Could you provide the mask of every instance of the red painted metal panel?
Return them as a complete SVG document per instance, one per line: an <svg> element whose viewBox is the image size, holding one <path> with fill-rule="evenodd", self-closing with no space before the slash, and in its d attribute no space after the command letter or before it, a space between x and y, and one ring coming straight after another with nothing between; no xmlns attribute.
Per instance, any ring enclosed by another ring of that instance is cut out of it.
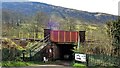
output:
<svg viewBox="0 0 120 68"><path fill-rule="evenodd" d="M56 30L52 30L50 33L50 39L52 42L56 42L60 43L58 42L63 43L76 42L78 41L78 33L80 32L73 31L75 32L71 31L66 31Z"/></svg>
<svg viewBox="0 0 120 68"><path fill-rule="evenodd" d="M72 32L71 35L71 41L72 43L75 39L75 32Z"/></svg>
<svg viewBox="0 0 120 68"><path fill-rule="evenodd" d="M78 32L71 32L71 42L77 42L78 40Z"/></svg>
<svg viewBox="0 0 120 68"><path fill-rule="evenodd" d="M70 32L66 31L65 34L66 32L65 38L65 42L70 42Z"/></svg>
<svg viewBox="0 0 120 68"><path fill-rule="evenodd" d="M50 33L50 37L51 41L56 42L58 42L58 31L51 31Z"/></svg>
<svg viewBox="0 0 120 68"><path fill-rule="evenodd" d="M59 31L59 42L64 42L64 31Z"/></svg>

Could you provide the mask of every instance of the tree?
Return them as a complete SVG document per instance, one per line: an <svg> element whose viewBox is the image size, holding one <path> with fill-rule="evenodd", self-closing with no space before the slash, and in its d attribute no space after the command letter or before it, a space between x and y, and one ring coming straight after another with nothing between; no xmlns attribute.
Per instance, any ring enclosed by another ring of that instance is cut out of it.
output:
<svg viewBox="0 0 120 68"><path fill-rule="evenodd" d="M63 25L63 29L66 30L75 31L76 30L76 26L77 24L75 19L70 17L66 17L61 25L62 27Z"/></svg>
<svg viewBox="0 0 120 68"><path fill-rule="evenodd" d="M35 20L34 30L36 35L35 37L38 38L39 27L41 28L39 29L44 29L49 20L48 16L46 16L48 15L42 12L38 12L38 14L37 12L34 18Z"/></svg>
<svg viewBox="0 0 120 68"><path fill-rule="evenodd" d="M118 18L118 20L110 22L107 23L108 29L108 33L109 35L112 39L112 44L114 47L113 51L115 55L120 56L120 18Z"/></svg>
<svg viewBox="0 0 120 68"><path fill-rule="evenodd" d="M2 28L3 30L2 35L5 36L10 36L10 37L14 35L13 32L14 34L14 30L17 30L17 33L19 31L16 29L18 29L18 26L20 26L21 22L22 24L25 18L24 15L23 15L20 13L15 12L10 10L2 10Z"/></svg>
<svg viewBox="0 0 120 68"><path fill-rule="evenodd" d="M75 30L75 26L76 28L75 24L76 26L75 19L71 18L67 18L69 19L66 21L68 21L67 26L68 24L68 29L71 31Z"/></svg>

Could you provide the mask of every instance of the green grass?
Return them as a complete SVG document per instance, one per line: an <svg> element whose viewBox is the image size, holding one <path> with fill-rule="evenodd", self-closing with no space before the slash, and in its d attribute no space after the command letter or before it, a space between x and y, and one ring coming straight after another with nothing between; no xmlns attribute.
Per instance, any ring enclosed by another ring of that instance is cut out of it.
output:
<svg viewBox="0 0 120 68"><path fill-rule="evenodd" d="M43 62L31 61L26 63L30 64L28 65L30 66L39 65L52 64L56 64L56 63L52 61L44 62L46 63Z"/></svg>
<svg viewBox="0 0 120 68"><path fill-rule="evenodd" d="M25 66L29 66L29 64L25 62L17 61L2 61L1 66L6 67L11 67L15 66L16 67Z"/></svg>
<svg viewBox="0 0 120 68"><path fill-rule="evenodd" d="M86 65L79 63L74 63L73 66L75 68L87 68Z"/></svg>
<svg viewBox="0 0 120 68"><path fill-rule="evenodd" d="M51 61L50 63L50 61L45 63L43 62L31 61L27 62L17 61L2 61L4 62L0 62L0 66L7 67L17 67L28 66L32 66L41 65L50 64L54 64L56 63Z"/></svg>

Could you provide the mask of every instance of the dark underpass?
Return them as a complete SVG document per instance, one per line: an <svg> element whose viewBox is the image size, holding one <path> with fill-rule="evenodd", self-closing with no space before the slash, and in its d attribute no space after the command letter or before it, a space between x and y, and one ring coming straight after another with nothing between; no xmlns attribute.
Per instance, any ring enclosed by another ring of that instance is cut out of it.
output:
<svg viewBox="0 0 120 68"><path fill-rule="evenodd" d="M65 60L69 61L73 60L74 56L73 53L75 53L71 50L75 49L73 47L75 46L72 44L57 44L57 46L59 50L59 60Z"/></svg>

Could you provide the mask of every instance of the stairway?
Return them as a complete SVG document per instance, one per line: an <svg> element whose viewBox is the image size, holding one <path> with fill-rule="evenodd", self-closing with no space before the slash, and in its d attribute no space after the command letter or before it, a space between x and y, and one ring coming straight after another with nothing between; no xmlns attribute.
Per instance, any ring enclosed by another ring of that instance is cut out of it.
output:
<svg viewBox="0 0 120 68"><path fill-rule="evenodd" d="M38 47L37 45L36 48L31 49L31 55L33 56L44 48L47 44L48 43L38 43Z"/></svg>
<svg viewBox="0 0 120 68"><path fill-rule="evenodd" d="M31 51L31 56L33 56L40 51L46 46L50 43L48 42L49 40L49 35L47 36L41 41L36 42L34 43L30 43L29 51L30 49Z"/></svg>

